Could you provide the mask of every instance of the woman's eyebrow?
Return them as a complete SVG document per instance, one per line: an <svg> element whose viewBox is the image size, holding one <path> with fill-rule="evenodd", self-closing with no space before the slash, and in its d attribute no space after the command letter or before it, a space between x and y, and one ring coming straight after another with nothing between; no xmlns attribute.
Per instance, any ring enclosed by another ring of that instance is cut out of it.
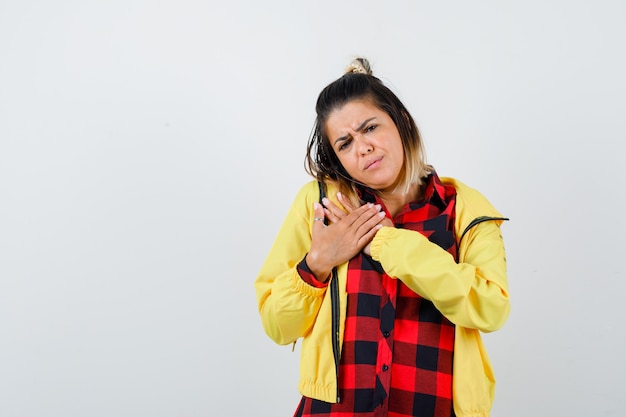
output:
<svg viewBox="0 0 626 417"><path fill-rule="evenodd" d="M377 117L373 117L368 119L367 119L361 123L362 124L358 126L356 130L357 132L363 130L368 123L376 118ZM334 141L333 146L337 144L338 142L342 141L347 140L350 135L349 134L340 137Z"/></svg>

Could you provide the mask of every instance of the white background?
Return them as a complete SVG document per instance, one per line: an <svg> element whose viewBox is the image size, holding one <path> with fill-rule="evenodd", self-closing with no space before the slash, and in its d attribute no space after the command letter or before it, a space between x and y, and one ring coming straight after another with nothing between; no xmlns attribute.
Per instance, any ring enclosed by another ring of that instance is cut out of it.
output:
<svg viewBox="0 0 626 417"><path fill-rule="evenodd" d="M262 333L252 284L297 190L308 179L303 170L305 144L313 124L315 99L321 88L338 77L355 54L369 57L374 70L404 101L422 129L429 160L441 175L456 177L483 192L511 220L503 228L508 253L512 315L503 330L485 336L499 382L492 416L623 416L624 334L624 190L626 175L621 152L626 124L625 4L620 1L310 1L69 1L0 0L0 417L169 416L291 416L297 404L298 348L276 346Z"/></svg>

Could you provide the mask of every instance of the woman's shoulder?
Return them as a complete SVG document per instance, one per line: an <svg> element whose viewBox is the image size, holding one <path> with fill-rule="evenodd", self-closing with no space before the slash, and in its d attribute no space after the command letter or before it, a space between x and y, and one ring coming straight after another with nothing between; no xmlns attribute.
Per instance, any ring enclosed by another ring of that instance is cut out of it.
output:
<svg viewBox="0 0 626 417"><path fill-rule="evenodd" d="M296 195L298 200L304 198L309 199L312 194L319 194L319 188L318 181L314 180L311 180L301 185Z"/></svg>
<svg viewBox="0 0 626 417"><path fill-rule="evenodd" d="M313 203L319 201L319 197L320 193L319 188L319 184L317 180L311 180L301 185L294 198L293 204L297 206L303 205L304 206L312 206Z"/></svg>
<svg viewBox="0 0 626 417"><path fill-rule="evenodd" d="M474 188L455 178L449 177L440 177L441 182L445 185L452 186L455 188L457 197L456 198L457 211L467 211L469 215L474 217L485 216L502 217L502 215L489 201L481 192Z"/></svg>
<svg viewBox="0 0 626 417"><path fill-rule="evenodd" d="M296 200L312 200L319 201L320 191L320 183L316 180L310 180L302 185L299 190L296 196ZM335 195L338 190L338 186L333 182L325 182L321 184L324 189L325 194L329 197Z"/></svg>

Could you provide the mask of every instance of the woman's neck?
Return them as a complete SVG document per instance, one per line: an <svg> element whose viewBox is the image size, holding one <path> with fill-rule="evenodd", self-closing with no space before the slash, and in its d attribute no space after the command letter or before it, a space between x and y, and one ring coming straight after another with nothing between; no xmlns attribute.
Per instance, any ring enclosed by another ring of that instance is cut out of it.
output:
<svg viewBox="0 0 626 417"><path fill-rule="evenodd" d="M419 196L420 188L417 183L410 186L409 192L405 193L401 190L397 190L386 192L380 192L379 196L385 205L392 218L396 216L402 209L405 205L412 201L416 200Z"/></svg>

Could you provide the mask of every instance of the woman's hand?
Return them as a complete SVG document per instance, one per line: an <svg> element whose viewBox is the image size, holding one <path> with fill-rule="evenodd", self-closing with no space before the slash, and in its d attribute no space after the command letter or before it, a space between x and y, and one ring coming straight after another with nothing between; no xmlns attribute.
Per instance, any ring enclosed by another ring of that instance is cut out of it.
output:
<svg viewBox="0 0 626 417"><path fill-rule="evenodd" d="M344 212L327 199L323 201L327 209L326 211L330 212L330 215L336 218L342 217L342 212L345 216L345 212ZM341 193L337 193L337 197L340 202L344 206L348 213L354 211L354 209L349 202ZM379 224L382 228L382 226L394 227L393 222L388 217L384 217ZM371 250L370 252L371 243L371 239L362 250L366 255L371 256Z"/></svg>
<svg viewBox="0 0 626 417"><path fill-rule="evenodd" d="M311 249L307 255L306 260L308 266L312 273L321 281L326 282L333 268L349 260L362 250L372 239L380 227L385 215L379 205L367 204L355 209L338 194L338 198L346 211L337 206L326 199L322 200L325 206L315 203L314 210L315 221L313 227ZM327 226L322 221L326 218L330 219L331 224Z"/></svg>

